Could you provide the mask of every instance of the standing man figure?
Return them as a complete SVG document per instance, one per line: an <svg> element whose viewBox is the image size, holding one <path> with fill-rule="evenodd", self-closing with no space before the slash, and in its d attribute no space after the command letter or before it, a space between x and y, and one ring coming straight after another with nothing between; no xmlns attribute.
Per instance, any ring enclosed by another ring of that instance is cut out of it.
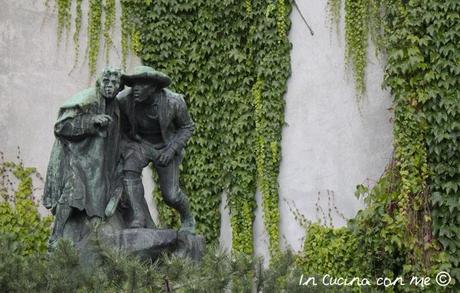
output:
<svg viewBox="0 0 460 293"><path fill-rule="evenodd" d="M123 75L122 80L125 85L131 87L120 92L118 96L121 112L125 114L129 123L127 131L130 138L123 151L124 165L123 169L125 194L127 194L134 216L130 226L133 228L146 226L146 210L146 204L141 177L142 169L152 162L158 174L160 190L165 203L179 212L181 220L181 231L195 232L195 221L191 213L188 199L179 186L179 166L183 157L183 148L191 136L194 130L194 124L190 117L183 96L165 88L172 82L168 76L147 66L138 66L133 75Z"/></svg>
<svg viewBox="0 0 460 293"><path fill-rule="evenodd" d="M56 139L52 150L47 172L43 200L44 206L52 211L55 216L52 234L49 240L49 248L53 249L59 238L64 237L66 224L70 218L78 213L82 217L91 221L103 219L107 203L113 192L122 188L122 167L120 143L121 139L121 129L120 112L118 102L115 98L121 89L121 69L106 68L96 82L96 86L85 90L77 94L67 101L59 110L58 119L54 126L54 132ZM65 238L76 239L80 236L78 229L71 228Z"/></svg>

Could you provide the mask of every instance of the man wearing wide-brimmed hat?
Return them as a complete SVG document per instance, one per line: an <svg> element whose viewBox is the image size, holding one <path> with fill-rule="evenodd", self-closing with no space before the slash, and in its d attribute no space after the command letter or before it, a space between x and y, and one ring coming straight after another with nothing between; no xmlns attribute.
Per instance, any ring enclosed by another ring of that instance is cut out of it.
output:
<svg viewBox="0 0 460 293"><path fill-rule="evenodd" d="M163 198L167 204L179 212L181 219L181 230L185 231L194 232L195 222L190 210L188 199L179 187L179 166L183 157L183 149L194 130L194 124L190 117L183 96L165 88L172 82L168 76L147 66L138 66L133 75L123 75L122 80L124 84L130 87L121 92L118 96L121 111L125 114L129 125L126 130L130 138L123 152L124 160L124 180L125 190L133 211L133 218L130 227L146 227L146 218L151 216L145 212L147 206L144 196L144 191L141 179L142 169L152 162L158 174L160 190Z"/></svg>

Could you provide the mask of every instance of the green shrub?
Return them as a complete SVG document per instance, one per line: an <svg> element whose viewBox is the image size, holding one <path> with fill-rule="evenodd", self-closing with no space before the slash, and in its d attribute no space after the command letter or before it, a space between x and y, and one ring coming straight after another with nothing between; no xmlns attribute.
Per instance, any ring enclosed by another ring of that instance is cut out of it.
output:
<svg viewBox="0 0 460 293"><path fill-rule="evenodd" d="M295 263L296 256L290 252L280 254L268 268L263 268L261 259L251 257L241 253L235 253L231 256L214 247L209 248L203 259L200 263L178 257L165 255L155 262L143 262L134 257L125 254L119 251L104 250L101 255L100 265L87 267L81 265L77 251L69 241L61 240L53 253L48 255L40 252L29 254L23 254L24 247L10 235L0 234L0 246L5 249L0 250L0 287L7 292L138 292L207 292L211 293L228 291L235 292L251 292L255 288L260 292L305 292L305 288L299 285L300 269ZM320 287L314 288L310 292L323 292Z"/></svg>
<svg viewBox="0 0 460 293"><path fill-rule="evenodd" d="M355 218L349 220L347 227L335 228L316 224L306 224L306 237L303 250L297 261L305 275L321 277L328 273L331 277L341 277L350 280L355 277L362 279L366 278L371 282L371 286L352 286L347 289L358 292L368 292L365 290L384 290L388 292L438 292L442 287L437 286L434 281L437 273L441 271L451 271L451 266L445 253L435 239L426 239L427 235L431 235L431 226L424 216L426 210L414 208L413 203L407 207L407 217L400 212L402 204L400 197L400 178L397 172L396 165L392 162L382 177L372 189L359 185L355 194L364 199L366 207L358 212ZM386 278L393 280L399 277L405 280L405 284L385 288L376 286L377 278ZM425 277L430 277L432 281L430 285L423 288L409 285L412 276Z"/></svg>
<svg viewBox="0 0 460 293"><path fill-rule="evenodd" d="M25 167L22 162L18 163L10 161L4 161L3 153L0 152L0 233L5 234L9 234L22 245L21 253L27 255L36 252L44 252L47 247L47 240L49 236L52 217L42 217L39 212L38 205L33 196L33 178L41 179L35 168Z"/></svg>

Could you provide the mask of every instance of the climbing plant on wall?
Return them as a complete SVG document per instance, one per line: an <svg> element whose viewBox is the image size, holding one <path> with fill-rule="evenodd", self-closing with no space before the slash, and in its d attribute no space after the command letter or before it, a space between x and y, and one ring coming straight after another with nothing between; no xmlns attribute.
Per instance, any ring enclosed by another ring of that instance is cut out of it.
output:
<svg viewBox="0 0 460 293"><path fill-rule="evenodd" d="M56 1L56 7L58 16L57 23L57 32L59 41L60 41L64 32L68 33L68 32L70 28L71 20L71 7L72 1L70 0L58 0L60 1Z"/></svg>
<svg viewBox="0 0 460 293"><path fill-rule="evenodd" d="M9 234L13 240L21 242L23 247L22 254L27 255L39 252L42 253L46 251L48 238L50 233L51 223L51 217L42 217L38 210L38 203L34 200L33 193L33 178L41 178L34 168L25 167L21 162L5 161L2 152L0 152L0 234L4 235Z"/></svg>
<svg viewBox="0 0 460 293"><path fill-rule="evenodd" d="M77 0L75 6L75 13L74 28L75 30L73 35L74 49L74 64L77 64L79 60L79 52L80 48L79 45L82 17L83 17L82 6L82 0Z"/></svg>
<svg viewBox="0 0 460 293"><path fill-rule="evenodd" d="M385 84L393 95L394 119L394 139L396 170L399 179L397 196L391 200L391 210L397 209L398 221L403 229L399 229L399 235L406 235L405 241L410 243L409 250L415 260L417 256L426 256L436 250L437 239L448 254L454 268L451 273L460 281L459 260L460 242L459 223L460 206L458 199L460 195L460 141L459 137L460 105L459 82L460 78L459 55L460 3L456 1L429 1L413 0L407 1L391 0L383 1L369 0L354 2L352 7L345 2L345 18L369 20L359 24L372 33L377 45L386 52ZM367 46L357 45L355 36L346 35L348 52L353 51L360 56L362 52L367 53ZM350 31L361 32L360 28L350 22ZM355 68L355 75L363 73ZM391 197L383 192L382 196ZM432 230L437 237L433 238ZM368 38L364 34L360 38Z"/></svg>
<svg viewBox="0 0 460 293"><path fill-rule="evenodd" d="M130 48L142 59L143 63L165 72L174 79L171 89L184 94L192 117L196 124L196 132L188 144L181 174L182 185L189 196L198 224L197 229L211 242L219 237L221 195L225 192L231 215L232 241L234 250L252 254L253 246L252 240L256 190L258 186L263 198L264 221L270 238L270 253L276 255L279 249L278 174L281 150L281 131L284 121L284 94L290 70L290 45L288 41L290 2L285 0L269 1L204 1L200 0L180 1L121 0L122 53L125 57ZM88 35L90 70L94 72L102 30L106 46L110 45L110 28L113 22L113 1L89 0L90 7ZM158 200L161 222L168 226L178 223L173 212L164 205L162 200ZM100 24L105 14L105 25Z"/></svg>
<svg viewBox="0 0 460 293"><path fill-rule="evenodd" d="M197 126L196 132L189 143L182 177L185 189L190 196L198 222L198 229L213 241L218 235L220 220L219 209L221 192L226 192L230 209L234 250L252 253L252 224L254 217L256 183L258 182L264 199L265 223L270 235L271 249L274 253L278 248L278 194L277 179L280 149L280 139L284 108L283 95L289 71L289 46L285 32L289 25L287 20L288 4L280 0L277 4L284 18L266 2L253 0L250 4L233 1L215 2L194 1L182 4L169 1L147 5L143 2L124 1L140 36L141 49L138 54L144 62L168 73L175 81L172 86L176 91L185 93L193 117Z"/></svg>
<svg viewBox="0 0 460 293"><path fill-rule="evenodd" d="M367 22L368 18L367 9L367 0L345 0L345 9L347 12L345 15L345 35L346 41L345 56L349 66L351 65L354 75L355 85L358 96L363 94L365 90L365 71L367 62L368 30Z"/></svg>
<svg viewBox="0 0 460 293"><path fill-rule="evenodd" d="M257 75L257 79L252 92L255 114L256 152L256 161L258 185L262 195L264 223L270 239L269 249L272 256L277 254L279 247L279 231L278 227L279 219L278 198L278 176L281 153L281 131L284 124L284 101L283 97L290 70L290 45L287 39L287 34L290 24L288 16L292 7L284 1L278 1L273 11L262 2L258 3L258 8L259 13L253 33L255 69ZM277 17L277 21L270 24L267 20L271 15L266 11L272 11ZM278 37L273 34L276 29Z"/></svg>
<svg viewBox="0 0 460 293"><path fill-rule="evenodd" d="M383 6L383 0L328 0L327 5L328 19L338 32L341 14L342 2L345 10L345 37L346 41L345 48L345 58L347 67L350 68L353 74L357 99L361 100L366 91L366 71L368 54L369 36L377 47L376 52L383 48L381 37L381 33L383 28L382 20Z"/></svg>
<svg viewBox="0 0 460 293"><path fill-rule="evenodd" d="M410 203L407 208L413 214L409 217L400 212L401 178L396 161L392 160L381 177L372 189L366 186L361 185L357 187L356 195L365 201L366 207L358 212L354 218L348 221L348 225L340 228L334 228L314 223L309 223L304 220L300 221L306 228L307 234L304 244L303 251L296 262L303 267L303 271L309 275L320 275L340 276L351 280L357 276L369 280L369 288L360 286L355 282L343 292L440 292L440 287L434 282L421 286L408 285L412 276L425 276L434 280L439 271L451 271L451 266L448 261L447 254L439 251L439 243L431 238L431 223L425 221L424 216L429 215L423 209L415 213ZM383 286L375 281L383 276L392 280L403 279L405 284L397 283L391 286ZM428 200L426 194L423 198L425 207ZM407 219L412 219L409 225ZM379 290L365 290L370 288Z"/></svg>
<svg viewBox="0 0 460 293"><path fill-rule="evenodd" d="M85 4L88 4L87 33L87 55L89 71L91 76L95 74L101 42L103 36L104 48L104 55L107 63L109 58L109 51L113 43L111 35L112 34L116 16L116 0L88 0ZM72 4L75 8L74 15L74 32L73 36L74 48L74 63L77 64L79 58L80 40L80 34L82 26L83 16L83 9L82 11L83 0L54 0L54 7L57 12L57 28L59 43L64 33L69 34L71 25L72 15ZM46 0L45 3L48 7L50 0Z"/></svg>
<svg viewBox="0 0 460 293"><path fill-rule="evenodd" d="M403 53L407 60L407 64L413 71L408 83L410 87L417 96L412 106L419 109L423 114L420 123L425 135L424 139L427 155L427 183L430 189L433 206L433 225L434 231L445 249L449 254L453 264L457 268L454 272L457 280L460 280L460 204L460 142L460 37L460 2L449 0L411 3L408 7L408 20L411 30L411 35L407 38L412 46ZM408 73L401 68L401 72L407 77Z"/></svg>

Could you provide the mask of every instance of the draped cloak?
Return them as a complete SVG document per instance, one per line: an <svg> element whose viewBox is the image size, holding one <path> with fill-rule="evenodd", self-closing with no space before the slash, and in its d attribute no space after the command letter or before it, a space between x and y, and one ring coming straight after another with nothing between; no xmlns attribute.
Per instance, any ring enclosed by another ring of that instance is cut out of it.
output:
<svg viewBox="0 0 460 293"><path fill-rule="evenodd" d="M47 171L43 200L43 205L54 213L57 204L67 204L71 207L84 211L90 217L97 216L103 218L106 206L113 192L122 185L122 177L120 117L120 112L117 98L107 101L96 88L90 88L80 92L71 98L60 108L57 121L54 127L55 140L52 150ZM103 130L94 126L91 119L97 114L106 114L112 117L113 121Z"/></svg>

